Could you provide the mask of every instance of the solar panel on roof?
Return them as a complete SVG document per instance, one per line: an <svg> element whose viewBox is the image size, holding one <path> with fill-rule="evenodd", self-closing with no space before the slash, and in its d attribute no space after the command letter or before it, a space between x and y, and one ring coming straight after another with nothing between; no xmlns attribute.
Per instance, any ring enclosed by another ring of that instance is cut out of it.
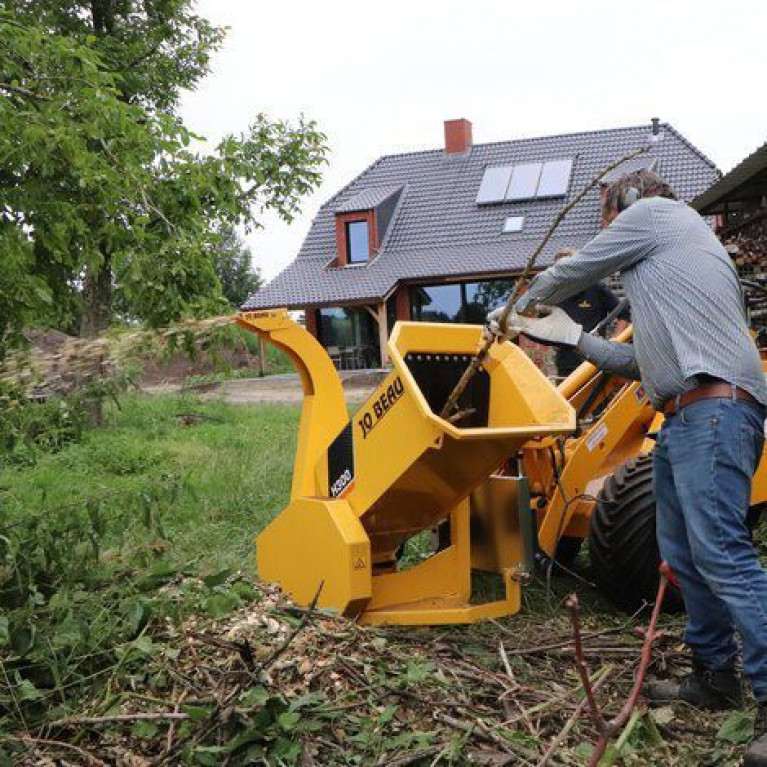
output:
<svg viewBox="0 0 767 767"><path fill-rule="evenodd" d="M536 195L538 197L549 197L565 195L568 190L573 163L573 159L564 159L544 163L540 178Z"/></svg>
<svg viewBox="0 0 767 767"><path fill-rule="evenodd" d="M486 169L476 199L477 204L497 202L504 200L509 181L512 171L512 166L488 167Z"/></svg>
<svg viewBox="0 0 767 767"><path fill-rule="evenodd" d="M511 180L506 195L506 200L517 200L535 198L542 167L542 163L527 163L514 166Z"/></svg>

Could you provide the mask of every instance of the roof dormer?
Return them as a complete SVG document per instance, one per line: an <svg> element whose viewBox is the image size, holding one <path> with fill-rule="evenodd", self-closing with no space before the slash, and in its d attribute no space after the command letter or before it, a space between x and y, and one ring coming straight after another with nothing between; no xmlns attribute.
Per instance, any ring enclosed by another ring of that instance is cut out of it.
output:
<svg viewBox="0 0 767 767"><path fill-rule="evenodd" d="M335 208L336 239L336 258L331 265L340 267L365 265L378 253L383 242L392 219L402 190L402 186L377 186L362 190Z"/></svg>

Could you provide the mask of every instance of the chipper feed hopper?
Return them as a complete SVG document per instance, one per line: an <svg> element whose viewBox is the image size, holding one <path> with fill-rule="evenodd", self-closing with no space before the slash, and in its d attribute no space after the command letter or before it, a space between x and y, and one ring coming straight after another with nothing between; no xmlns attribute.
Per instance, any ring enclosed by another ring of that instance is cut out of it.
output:
<svg viewBox="0 0 767 767"><path fill-rule="evenodd" d="M436 415L480 343L481 327L398 322L387 347L393 368L354 416L350 419L338 374L323 347L282 310L242 313L237 321L289 354L301 377L304 393L290 503L257 538L257 558L260 578L278 583L300 605L316 603L367 623L432 624L469 622L516 613L520 603L520 577L531 565L535 524L523 481L512 476L496 502L501 505L488 518L494 522L480 530L470 530L470 494L529 440L573 432L576 423L573 408L517 346L497 343L458 404L466 412L458 425ZM493 559L493 550L503 548L505 599L476 605L471 599L471 566ZM410 568L398 569L398 551L406 541L450 518L450 545Z"/></svg>

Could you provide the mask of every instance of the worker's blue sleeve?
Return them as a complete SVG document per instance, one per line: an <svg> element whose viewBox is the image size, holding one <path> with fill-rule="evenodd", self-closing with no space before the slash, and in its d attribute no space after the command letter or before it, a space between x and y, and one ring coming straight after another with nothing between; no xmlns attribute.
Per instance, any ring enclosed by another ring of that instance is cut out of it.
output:
<svg viewBox="0 0 767 767"><path fill-rule="evenodd" d="M528 290L515 305L516 311L523 312L539 304L556 305L606 277L614 273L626 270L649 255L657 244L657 235L648 198L637 202L623 212L604 230L571 257L558 261L533 279Z"/></svg>
<svg viewBox="0 0 767 767"><path fill-rule="evenodd" d="M618 375L629 380L641 380L640 372L636 359L634 349L632 344L612 342L587 333L582 333L576 348L577 353L582 357L593 364L598 368Z"/></svg>

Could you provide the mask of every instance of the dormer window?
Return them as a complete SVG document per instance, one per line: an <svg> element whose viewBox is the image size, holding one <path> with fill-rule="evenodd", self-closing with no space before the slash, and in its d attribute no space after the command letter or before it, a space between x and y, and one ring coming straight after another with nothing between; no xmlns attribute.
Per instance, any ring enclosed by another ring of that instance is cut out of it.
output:
<svg viewBox="0 0 767 767"><path fill-rule="evenodd" d="M370 257L370 239L369 224L367 219L355 220L345 222L346 236L346 244L347 264L366 263Z"/></svg>
<svg viewBox="0 0 767 767"><path fill-rule="evenodd" d="M370 187L362 190L337 206L335 210L337 255L331 266L341 267L366 264L377 255L393 217L403 187L396 187Z"/></svg>

